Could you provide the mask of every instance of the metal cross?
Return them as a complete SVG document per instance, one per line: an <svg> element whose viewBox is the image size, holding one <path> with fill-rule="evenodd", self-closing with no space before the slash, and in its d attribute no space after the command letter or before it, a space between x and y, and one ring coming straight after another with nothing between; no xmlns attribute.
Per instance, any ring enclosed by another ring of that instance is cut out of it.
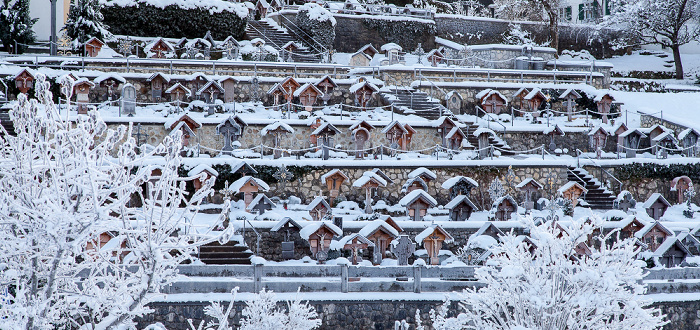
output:
<svg viewBox="0 0 700 330"><path fill-rule="evenodd" d="M515 193L515 185L516 175L515 175L511 164L508 168L508 169L507 173L505 177L506 184L508 187L511 194Z"/></svg>
<svg viewBox="0 0 700 330"><path fill-rule="evenodd" d="M287 169L285 165L282 165L273 175L273 177L277 179L280 183L280 187L281 189L285 189L286 183L292 179L293 175L288 169Z"/></svg>
<svg viewBox="0 0 700 330"><path fill-rule="evenodd" d="M505 195L505 190L503 186L497 178L491 182L491 183L487 191L492 200L495 201L501 197Z"/></svg>
<svg viewBox="0 0 700 330"><path fill-rule="evenodd" d="M259 81L257 77L254 77L251 81L250 89L251 91L251 101L255 103L260 102L260 88Z"/></svg>
<svg viewBox="0 0 700 330"><path fill-rule="evenodd" d="M141 146L146 141L149 136L148 134L144 132L142 134L142 128L141 123L137 123L136 131L132 134L136 139L137 146Z"/></svg>
<svg viewBox="0 0 700 330"><path fill-rule="evenodd" d="M556 179L556 174L553 172L549 172L545 177L545 188L549 191L550 195L554 196L555 185L557 180Z"/></svg>
<svg viewBox="0 0 700 330"><path fill-rule="evenodd" d="M190 47L186 49L187 58L190 59L195 59L196 55L197 55L198 51L197 49L193 47Z"/></svg>
<svg viewBox="0 0 700 330"><path fill-rule="evenodd" d="M71 50L72 48L72 39L69 37L64 33L58 41L58 49L59 47L58 55L63 56L71 56L72 54Z"/></svg>
<svg viewBox="0 0 700 330"><path fill-rule="evenodd" d="M550 213L547 217L547 221L551 221L552 220L557 221L559 218L557 214L557 210L561 209L560 208L559 204L558 204L555 199L553 195L550 199L549 203L546 208L549 212Z"/></svg>
<svg viewBox="0 0 700 330"><path fill-rule="evenodd" d="M225 55L228 60L232 60L233 58L233 51L235 47L235 46L232 40L229 40L225 42L223 46L225 51Z"/></svg>
<svg viewBox="0 0 700 330"><path fill-rule="evenodd" d="M119 41L118 48L119 52L121 53L126 57L127 57L132 54L132 52L134 45L132 40L128 37L125 39L123 39Z"/></svg>

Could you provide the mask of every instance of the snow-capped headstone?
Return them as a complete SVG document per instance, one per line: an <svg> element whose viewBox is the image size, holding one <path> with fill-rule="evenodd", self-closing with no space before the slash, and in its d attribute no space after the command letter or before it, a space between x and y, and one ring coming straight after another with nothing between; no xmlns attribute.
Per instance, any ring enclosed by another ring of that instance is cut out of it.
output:
<svg viewBox="0 0 700 330"><path fill-rule="evenodd" d="M122 87L121 96L122 94L120 105L120 112L125 115L132 116L135 114L136 98L136 89L132 84L128 83Z"/></svg>
<svg viewBox="0 0 700 330"><path fill-rule="evenodd" d="M415 249L415 245L409 237L408 235L402 235L397 239L397 243L391 245L391 250L393 254L397 257L397 265L404 266L408 265L408 260L410 256L414 253Z"/></svg>

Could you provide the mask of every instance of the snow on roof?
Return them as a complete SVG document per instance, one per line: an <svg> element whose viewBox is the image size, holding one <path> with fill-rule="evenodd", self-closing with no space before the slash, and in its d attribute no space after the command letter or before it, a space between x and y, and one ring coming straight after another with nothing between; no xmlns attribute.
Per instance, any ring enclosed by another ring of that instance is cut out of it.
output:
<svg viewBox="0 0 700 330"><path fill-rule="evenodd" d="M287 223L289 223L295 227L299 228L297 229L302 229L302 226L297 222L291 218L289 217L285 217L278 221L271 229L271 231L274 232L278 231L284 227Z"/></svg>
<svg viewBox="0 0 700 330"><path fill-rule="evenodd" d="M373 92L377 92L379 89L377 86L365 80L354 84L349 88L349 93L354 93L365 86L369 87Z"/></svg>
<svg viewBox="0 0 700 330"><path fill-rule="evenodd" d="M505 195L495 200L492 205L492 208L496 208L505 201L508 200L513 206L517 206L518 205L516 201L514 200L512 196L508 195Z"/></svg>
<svg viewBox="0 0 700 330"><path fill-rule="evenodd" d="M521 94L525 92L527 93L525 94L529 93L527 89L523 87L519 88L513 95L513 97L517 97Z"/></svg>
<svg viewBox="0 0 700 330"><path fill-rule="evenodd" d="M329 130L330 132L334 132L334 134L339 134L340 132L336 127L328 122L324 122L323 124L314 130L311 134L312 135L319 135L323 133L324 131Z"/></svg>
<svg viewBox="0 0 700 330"><path fill-rule="evenodd" d="M419 176L413 178L409 178L406 182L402 187L401 192L404 193L408 190L408 188L416 182L422 187L422 189L426 190L428 189L427 185L423 179Z"/></svg>
<svg viewBox="0 0 700 330"><path fill-rule="evenodd" d="M446 237L444 241L444 243L452 243L455 239L440 226L441 225L436 224L432 224L420 233L419 234L415 236L415 241L420 244L422 245L424 240L431 234L436 230L441 233Z"/></svg>
<svg viewBox="0 0 700 330"><path fill-rule="evenodd" d="M153 47L160 42L169 50L167 51L175 51L175 49L173 45L162 37L159 37L154 39L144 47L144 52L148 53L149 52L150 52Z"/></svg>
<svg viewBox="0 0 700 330"><path fill-rule="evenodd" d="M320 22L329 21L333 27L336 25L336 21L331 12L324 8L318 4L310 2L307 2L298 8L298 12L307 11L309 19L314 20Z"/></svg>
<svg viewBox="0 0 700 330"><path fill-rule="evenodd" d="M643 138L647 137L647 135L638 129L636 128L634 129L630 129L618 135L620 137L626 137L629 135L633 133L635 133L639 135Z"/></svg>
<svg viewBox="0 0 700 330"><path fill-rule="evenodd" d="M12 80L17 79L25 70L30 76L35 77L37 72L29 68L24 68L20 67L18 71L14 74Z"/></svg>
<svg viewBox="0 0 700 330"><path fill-rule="evenodd" d="M539 189L542 189L543 187L540 183L533 178L532 177L528 177L516 186L516 188L522 189L524 187L529 184L531 184L535 186Z"/></svg>
<svg viewBox="0 0 700 330"><path fill-rule="evenodd" d="M380 52L370 43L365 45L359 49L359 52L363 52L367 49L369 49L375 53L376 53Z"/></svg>
<svg viewBox="0 0 700 330"><path fill-rule="evenodd" d="M582 97L575 89L569 88L563 93L558 97L561 99L563 99L567 97L567 96L571 96L573 99L577 99Z"/></svg>
<svg viewBox="0 0 700 330"><path fill-rule="evenodd" d="M669 138L675 143L679 142L678 141L673 135L673 131L665 131L665 132L658 135L652 139L652 142L659 142L665 139L669 139Z"/></svg>
<svg viewBox="0 0 700 330"><path fill-rule="evenodd" d="M664 196L659 193L653 193L646 201L643 205L643 208L648 209L646 208L650 208L658 199L660 201L667 206L670 207L671 205L664 197Z"/></svg>
<svg viewBox="0 0 700 330"><path fill-rule="evenodd" d="M482 127L477 128L472 134L473 135L478 137L480 135L485 133L491 135L491 136L495 136L496 135L494 131L488 128Z"/></svg>
<svg viewBox="0 0 700 330"><path fill-rule="evenodd" d="M353 186L356 187L361 187L363 186L372 180L376 181L380 186L385 186L387 185L387 181L385 180L376 173L372 171L365 171L361 177L354 182L353 181Z"/></svg>
<svg viewBox="0 0 700 330"><path fill-rule="evenodd" d="M192 136L196 136L196 135L185 121L180 121L173 127L171 131L168 135L171 136L175 136L173 135L177 134L182 128L185 132L182 133Z"/></svg>
<svg viewBox="0 0 700 330"><path fill-rule="evenodd" d="M246 209L251 210L262 201L268 204L273 208L277 205L269 199L264 193L258 193Z"/></svg>
<svg viewBox="0 0 700 330"><path fill-rule="evenodd" d="M404 126L403 124L396 120L393 121L382 129L381 133L385 133L389 132L389 130L396 126L404 133L406 133L408 132Z"/></svg>
<svg viewBox="0 0 700 330"><path fill-rule="evenodd" d="M369 240L364 236L358 233L355 233L345 236L338 241L337 242L334 246L337 249L335 250L344 248L345 245L350 243L351 242L356 239L362 244L367 244L369 248L370 247L375 247L374 243Z"/></svg>
<svg viewBox="0 0 700 330"><path fill-rule="evenodd" d="M587 193L588 191L587 189L582 186L577 182L573 181L569 181L558 189L556 193L561 194L566 191L570 189L575 186L576 186L584 192L582 193Z"/></svg>
<svg viewBox="0 0 700 330"><path fill-rule="evenodd" d="M191 94L191 90L186 87L179 82L170 87L171 88L166 89L165 93L169 93L167 94L174 92L176 89L181 88L185 93L186 94Z"/></svg>
<svg viewBox="0 0 700 330"><path fill-rule="evenodd" d="M439 127L445 125L446 121L447 122L454 126L463 127L467 125L460 123L456 120L447 116L442 116L432 121L431 126L434 127Z"/></svg>
<svg viewBox="0 0 700 330"><path fill-rule="evenodd" d="M195 38L190 40L185 44L186 49L187 48L193 47L198 43L200 43L207 47L212 47L212 46L211 42L205 39L201 38Z"/></svg>
<svg viewBox="0 0 700 330"><path fill-rule="evenodd" d="M196 128L197 127L198 128L202 126L202 123L186 114L183 114L181 117L177 118L175 117L169 118L165 121L164 125L166 128L170 128L174 126L176 122L177 123L182 122L189 121L193 122Z"/></svg>
<svg viewBox="0 0 700 330"><path fill-rule="evenodd" d="M403 48L402 47L395 43L387 43L381 46L381 50L382 52L386 52L390 50L394 50L395 49L399 51L399 52L403 50Z"/></svg>
<svg viewBox="0 0 700 330"><path fill-rule="evenodd" d="M691 254L688 249L678 238L674 237L667 237L661 245L659 245L652 255L654 257L663 257L668 250L675 245L685 252L687 255Z"/></svg>
<svg viewBox="0 0 700 330"><path fill-rule="evenodd" d="M455 42L442 38L436 36L435 38L435 42L446 47L454 50L461 51L465 49L465 46L456 42Z"/></svg>
<svg viewBox="0 0 700 330"><path fill-rule="evenodd" d="M374 220L368 224L363 227L358 233L364 236L368 237L374 234L377 230L382 229L395 237L399 236L398 230L393 227L383 220Z"/></svg>
<svg viewBox="0 0 700 330"><path fill-rule="evenodd" d="M294 97L298 97L305 91L310 88L316 91L320 98L321 97L325 94L313 84L309 83L306 83L300 87L293 93Z"/></svg>
<svg viewBox="0 0 700 330"><path fill-rule="evenodd" d="M409 193L405 196L399 201L399 205L403 206L407 206L411 204L416 200L420 198L424 199L428 203L430 207L434 207L438 205L437 201L425 191L421 189L416 189Z"/></svg>
<svg viewBox="0 0 700 330"><path fill-rule="evenodd" d="M598 125L592 129L591 130L588 134L590 136L591 136L595 135L598 131L602 131L605 135L611 135L602 125Z"/></svg>
<svg viewBox="0 0 700 330"><path fill-rule="evenodd" d="M322 205L324 207L328 210L332 209L331 208L330 205L326 202L325 198L324 198L320 196L316 196L312 202L308 205L307 210L311 211L311 210L315 209L318 205Z"/></svg>
<svg viewBox="0 0 700 330"><path fill-rule="evenodd" d="M94 87L95 85L94 83L87 78L85 77L79 77L74 83L74 87L79 85L82 84L87 84L91 87Z"/></svg>
<svg viewBox="0 0 700 330"><path fill-rule="evenodd" d="M353 131L357 128L361 127L362 126L367 126L371 129L374 129L375 127L375 126L364 120L359 120L361 121L357 121L349 127L349 131Z"/></svg>
<svg viewBox="0 0 700 330"><path fill-rule="evenodd" d="M239 124L237 125L246 126L248 125L237 115L232 115L227 118L216 126L217 135L218 133L220 128L222 127L228 122L232 125Z"/></svg>
<svg viewBox="0 0 700 330"><path fill-rule="evenodd" d="M656 227L667 234L669 236L674 236L674 232L670 230L663 225L658 221L654 221L649 223L644 227L640 230L635 233L635 237L642 239L652 228Z"/></svg>
<svg viewBox="0 0 700 330"><path fill-rule="evenodd" d="M494 237L487 235L478 235L474 234L469 237L466 246L469 248L478 248L488 250L497 245L498 245L498 241Z"/></svg>
<svg viewBox="0 0 700 330"><path fill-rule="evenodd" d="M292 134L294 133L294 129L289 125L280 121L278 121L271 124L265 126L260 132L261 136L265 136L270 132L278 130L282 130Z"/></svg>
<svg viewBox="0 0 700 330"><path fill-rule="evenodd" d="M300 236L304 239L308 241L311 234L317 232L320 228L325 227L335 234L335 236L340 236L344 233L340 228L330 222L322 221L315 222L311 222L305 225L300 231Z"/></svg>
<svg viewBox="0 0 700 330"><path fill-rule="evenodd" d="M419 167L408 174L408 178L414 178L419 176L423 177L427 177L430 180L434 180L438 177L435 173L428 169L424 167Z"/></svg>
<svg viewBox="0 0 700 330"><path fill-rule="evenodd" d="M106 74L101 74L93 80L95 84L99 84L104 81L110 79L112 79L117 81L121 83L126 83L126 81L121 75L114 73L104 73Z"/></svg>
<svg viewBox="0 0 700 330"><path fill-rule="evenodd" d="M602 101L603 97L607 96L606 95L614 101L615 99L609 92L608 90L600 90L597 94L594 99L595 102L598 102Z"/></svg>
<svg viewBox="0 0 700 330"><path fill-rule="evenodd" d="M474 187L478 187L479 185L476 181L469 177L461 176L456 176L447 180L442 184L442 188L445 189L450 189L461 181L466 181L466 182Z"/></svg>
<svg viewBox="0 0 700 330"><path fill-rule="evenodd" d="M320 180L325 183L327 179L332 176L337 174L343 177L345 181L350 179L340 170L338 169L334 169L321 176Z"/></svg>
<svg viewBox="0 0 700 330"><path fill-rule="evenodd" d="M547 135L550 134L558 135L563 136L565 135L565 133L558 125L558 124L553 125L555 126L550 126L546 128L543 130L543 134Z"/></svg>
<svg viewBox="0 0 700 330"><path fill-rule="evenodd" d="M239 179L235 181L230 185L229 184L228 190L236 193L240 191L240 189L250 181L254 182L262 191L269 191L269 187L263 180L249 176L244 176Z"/></svg>
<svg viewBox="0 0 700 330"><path fill-rule="evenodd" d="M335 89L338 85L335 83L334 79L332 79L330 75L326 75L322 77L321 77L316 84L318 84L323 81L326 80L331 83L331 84Z"/></svg>
<svg viewBox="0 0 700 330"><path fill-rule="evenodd" d="M696 130L693 128L687 128L678 134L678 140L682 140L686 138L688 135L692 133L693 134L696 136L700 136L700 133Z"/></svg>
<svg viewBox="0 0 700 330"><path fill-rule="evenodd" d="M497 235L501 236L505 235L504 234L499 228L495 226L493 222L489 221L486 221L480 228L480 229L475 232L472 236L476 236L483 235L489 228L493 228L497 233Z"/></svg>
<svg viewBox="0 0 700 330"><path fill-rule="evenodd" d="M466 134L458 127L456 126L452 128L445 137L446 139L450 139L454 137L456 135L460 135L464 138L467 138Z"/></svg>
<svg viewBox="0 0 700 330"><path fill-rule="evenodd" d="M220 92L218 93L224 93L224 90L216 80L210 80L204 85L196 92L197 95L201 95L204 91L213 86L215 88Z"/></svg>
<svg viewBox="0 0 700 330"><path fill-rule="evenodd" d="M156 7L162 9L168 6L176 6L183 9L201 9L211 13L232 12L241 18L248 16L248 10L243 3L237 3L219 0L200 0L196 1L186 0L143 0L138 2L143 2ZM115 0L111 1L101 2L106 6L133 6L136 2L135 0Z"/></svg>
<svg viewBox="0 0 700 330"><path fill-rule="evenodd" d="M200 164L196 166L188 172L188 177L193 177L205 171L208 172L214 176L219 176L219 173L211 167L210 166L203 163L200 163Z"/></svg>
<svg viewBox="0 0 700 330"><path fill-rule="evenodd" d="M451 210L463 202L468 204L474 210L472 211L477 211L480 209L465 195L458 195L445 205L445 209L449 209Z"/></svg>
<svg viewBox="0 0 700 330"><path fill-rule="evenodd" d="M487 99L494 95L498 96L504 103L504 105L508 106L508 99L501 93L495 90L486 90L481 92L487 92L482 96L481 97L477 96L481 101L482 99L482 105L487 104Z"/></svg>
<svg viewBox="0 0 700 330"><path fill-rule="evenodd" d="M546 97L542 92L540 88L536 87L525 96L524 99L527 100L533 99L535 97L539 95L541 97L546 98Z"/></svg>

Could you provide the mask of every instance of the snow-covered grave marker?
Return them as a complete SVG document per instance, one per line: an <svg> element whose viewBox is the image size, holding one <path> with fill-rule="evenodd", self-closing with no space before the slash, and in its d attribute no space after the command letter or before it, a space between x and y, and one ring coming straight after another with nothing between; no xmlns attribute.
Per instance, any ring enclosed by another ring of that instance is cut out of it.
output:
<svg viewBox="0 0 700 330"><path fill-rule="evenodd" d="M121 96L120 109L120 113L130 116L134 116L136 112L135 110L136 104L136 89L132 84L128 83L122 87ZM139 126L140 129L140 123Z"/></svg>
<svg viewBox="0 0 700 330"><path fill-rule="evenodd" d="M243 134L243 125L236 120L237 117L231 116L216 127L216 133L223 136L224 143L224 147L222 149L222 154L229 154L234 150L233 146Z"/></svg>
<svg viewBox="0 0 700 330"><path fill-rule="evenodd" d="M409 237L408 235L401 235L396 241L396 243L391 245L391 250L393 254L397 257L397 264L400 266L404 266L408 265L408 260L411 255L415 252L415 245Z"/></svg>

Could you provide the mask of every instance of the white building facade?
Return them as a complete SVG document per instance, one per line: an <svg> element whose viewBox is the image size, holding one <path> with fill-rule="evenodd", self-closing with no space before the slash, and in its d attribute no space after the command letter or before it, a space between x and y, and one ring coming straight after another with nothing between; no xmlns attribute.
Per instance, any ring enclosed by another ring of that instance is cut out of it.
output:
<svg viewBox="0 0 700 330"><path fill-rule="evenodd" d="M50 39L51 31L51 0L30 0L30 16L33 18L38 18L38 21L34 24L33 29L36 35L38 41L47 41ZM70 0L56 0L57 35L60 37L61 33L60 31L63 27L67 19L70 5Z"/></svg>

